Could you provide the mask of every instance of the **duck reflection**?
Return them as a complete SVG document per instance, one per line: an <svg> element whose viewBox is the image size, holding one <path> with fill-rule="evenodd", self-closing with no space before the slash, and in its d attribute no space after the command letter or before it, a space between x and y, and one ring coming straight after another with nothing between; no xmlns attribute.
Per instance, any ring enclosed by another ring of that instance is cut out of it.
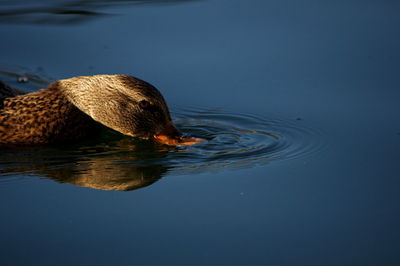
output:
<svg viewBox="0 0 400 266"><path fill-rule="evenodd" d="M86 22L109 14L98 11L106 8L115 7L123 5L137 5L150 4L154 5L184 3L193 2L197 0L119 0L115 1L97 0L56 0L52 1L47 1L43 4L34 2L30 3L26 1L12 1L4 3L0 9L0 23L50 24L52 25L63 24L77 24Z"/></svg>
<svg viewBox="0 0 400 266"><path fill-rule="evenodd" d="M167 168L160 165L144 166L121 165L108 163L109 158L91 158L89 161L79 162L74 169L65 172L61 171L51 171L51 173L47 172L47 177L48 177L59 182L72 184L78 186L104 190L128 191L148 186L159 180L167 171Z"/></svg>
<svg viewBox="0 0 400 266"><path fill-rule="evenodd" d="M74 151L63 148L50 150L47 148L10 148L1 150L0 165L0 174L4 176L14 176L20 174L29 175L33 174L43 178L48 178L61 183L66 183L82 187L104 190L127 191L149 186L163 177L168 171L170 167L163 165L162 160L166 157L169 147L157 147L154 145L141 143L139 141L123 139L113 143L109 147L95 146L86 146Z"/></svg>

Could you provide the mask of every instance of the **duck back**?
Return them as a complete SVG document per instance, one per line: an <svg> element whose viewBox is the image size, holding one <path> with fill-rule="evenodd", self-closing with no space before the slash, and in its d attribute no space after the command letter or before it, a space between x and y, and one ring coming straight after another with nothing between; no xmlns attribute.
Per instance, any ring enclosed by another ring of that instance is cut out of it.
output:
<svg viewBox="0 0 400 266"><path fill-rule="evenodd" d="M81 111L71 103L67 99L58 88L50 88L44 89L31 93L3 99L0 111L0 144L43 144L78 140L91 134L100 126L93 119Z"/></svg>

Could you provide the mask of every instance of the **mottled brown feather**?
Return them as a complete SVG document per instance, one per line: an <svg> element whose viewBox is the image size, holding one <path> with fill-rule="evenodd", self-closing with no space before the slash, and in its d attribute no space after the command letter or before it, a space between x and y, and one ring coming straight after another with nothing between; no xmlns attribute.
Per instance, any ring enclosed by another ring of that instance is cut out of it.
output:
<svg viewBox="0 0 400 266"><path fill-rule="evenodd" d="M57 88L48 88L24 95L17 96L12 98L6 98L4 101L4 106L0 111L0 143L7 144L40 144L61 142L81 139L89 134L98 126L96 122L69 102Z"/></svg>

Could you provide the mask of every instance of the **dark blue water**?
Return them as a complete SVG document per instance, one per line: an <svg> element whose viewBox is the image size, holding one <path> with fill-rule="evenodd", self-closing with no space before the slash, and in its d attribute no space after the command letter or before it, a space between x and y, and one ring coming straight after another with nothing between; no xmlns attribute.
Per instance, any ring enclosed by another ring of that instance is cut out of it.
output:
<svg viewBox="0 0 400 266"><path fill-rule="evenodd" d="M335 2L298 1L198 1L1 1L0 16L0 79L16 88L33 91L54 80L82 75L123 73L134 75L155 85L163 94L172 110L175 123L185 133L205 138L208 142L188 147L167 147L107 132L96 138L66 146L3 148L0 152L0 263L4 265L400 265L400 233L400 180L400 81L399 77L400 45L400 4L395 1L357 1Z"/></svg>

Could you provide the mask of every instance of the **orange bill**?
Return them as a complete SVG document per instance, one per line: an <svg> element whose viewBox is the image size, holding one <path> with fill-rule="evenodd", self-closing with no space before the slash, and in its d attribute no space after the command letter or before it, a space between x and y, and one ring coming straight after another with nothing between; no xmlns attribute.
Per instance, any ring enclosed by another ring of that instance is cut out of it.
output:
<svg viewBox="0 0 400 266"><path fill-rule="evenodd" d="M163 144L170 145L178 146L179 145L187 146L196 144L200 143L204 141L204 139L191 137L169 137L165 135L155 135L154 137L156 141Z"/></svg>

